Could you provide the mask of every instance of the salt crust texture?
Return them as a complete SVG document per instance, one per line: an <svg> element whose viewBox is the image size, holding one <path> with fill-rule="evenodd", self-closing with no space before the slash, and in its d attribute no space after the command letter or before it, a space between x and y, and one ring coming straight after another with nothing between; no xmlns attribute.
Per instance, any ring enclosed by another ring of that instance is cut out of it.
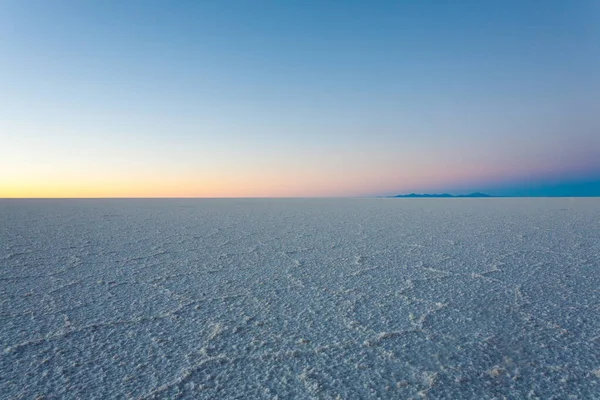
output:
<svg viewBox="0 0 600 400"><path fill-rule="evenodd" d="M4 399L185 398L346 399L369 398L489 399L517 398L564 399L600 399L600 199L282 199L264 200L0 200L0 397Z"/></svg>

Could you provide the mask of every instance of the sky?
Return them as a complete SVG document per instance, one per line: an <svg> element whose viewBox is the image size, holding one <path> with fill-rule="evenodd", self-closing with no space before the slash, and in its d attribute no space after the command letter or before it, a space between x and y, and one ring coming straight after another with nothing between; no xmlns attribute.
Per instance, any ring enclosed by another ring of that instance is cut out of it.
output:
<svg viewBox="0 0 600 400"><path fill-rule="evenodd" d="M464 193L477 190L499 195L600 195L600 0L380 1L335 0L185 1L128 0L122 1L0 0L0 197L267 197L374 196L416 192Z"/></svg>

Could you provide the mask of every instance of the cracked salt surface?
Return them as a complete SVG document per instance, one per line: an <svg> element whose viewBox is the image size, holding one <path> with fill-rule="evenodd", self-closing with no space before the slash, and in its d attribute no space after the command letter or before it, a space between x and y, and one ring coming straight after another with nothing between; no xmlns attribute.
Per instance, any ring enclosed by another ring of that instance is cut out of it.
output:
<svg viewBox="0 0 600 400"><path fill-rule="evenodd" d="M600 199L378 199L310 200L0 200L0 398L54 398L344 398L485 398L600 399Z"/></svg>

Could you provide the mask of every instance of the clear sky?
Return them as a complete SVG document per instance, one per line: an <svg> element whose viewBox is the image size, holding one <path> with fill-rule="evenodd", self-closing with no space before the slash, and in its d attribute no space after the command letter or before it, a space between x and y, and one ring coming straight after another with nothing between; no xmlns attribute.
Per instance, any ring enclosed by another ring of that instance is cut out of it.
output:
<svg viewBox="0 0 600 400"><path fill-rule="evenodd" d="M550 193L543 188L600 181L600 0L333 1L279 0L241 1L160 1L0 0L0 197L164 197L360 196L420 192L458 192L484 190L507 195Z"/></svg>

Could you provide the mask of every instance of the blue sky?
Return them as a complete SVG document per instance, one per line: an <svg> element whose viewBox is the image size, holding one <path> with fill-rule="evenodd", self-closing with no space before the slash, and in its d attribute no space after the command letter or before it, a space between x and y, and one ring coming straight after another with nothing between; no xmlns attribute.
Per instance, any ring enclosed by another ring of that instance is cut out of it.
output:
<svg viewBox="0 0 600 400"><path fill-rule="evenodd" d="M100 197L105 196L346 196L391 194L407 192L489 190L507 195L550 194L548 185L572 185L600 180L600 1L343 1L3 1L0 5L0 142L0 196Z"/></svg>

